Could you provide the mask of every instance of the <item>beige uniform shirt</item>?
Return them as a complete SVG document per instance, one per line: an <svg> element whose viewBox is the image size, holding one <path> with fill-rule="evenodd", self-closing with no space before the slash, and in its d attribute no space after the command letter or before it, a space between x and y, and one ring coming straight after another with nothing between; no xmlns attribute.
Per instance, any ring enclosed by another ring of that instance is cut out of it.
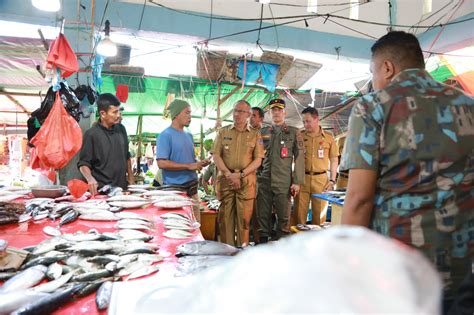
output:
<svg viewBox="0 0 474 315"><path fill-rule="evenodd" d="M329 158L339 157L339 152L338 147L332 135L322 130L321 126L319 133L313 136L309 135L309 133L305 131L303 133L303 137L305 148L305 172L317 173L322 172L326 172L329 167ZM322 150L322 157L320 154L320 150Z"/></svg>
<svg viewBox="0 0 474 315"><path fill-rule="evenodd" d="M243 131L239 131L232 125L220 129L218 133L211 153L220 156L228 169L235 172L245 169L251 162L257 158L264 158L264 152L262 140L259 132L251 128L247 125L247 128Z"/></svg>

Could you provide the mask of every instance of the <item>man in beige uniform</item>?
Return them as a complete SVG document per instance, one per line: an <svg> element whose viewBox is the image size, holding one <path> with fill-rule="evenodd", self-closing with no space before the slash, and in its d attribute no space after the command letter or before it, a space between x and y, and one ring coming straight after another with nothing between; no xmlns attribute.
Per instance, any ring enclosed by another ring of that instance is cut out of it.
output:
<svg viewBox="0 0 474 315"><path fill-rule="evenodd" d="M348 171L339 169L338 174L337 180L335 188L339 190L341 189L345 189L347 187L348 179ZM341 158L346 138L345 134L344 136L339 137L336 141L337 144L339 149L339 163Z"/></svg>
<svg viewBox="0 0 474 315"><path fill-rule="evenodd" d="M311 198L311 194L320 193L327 190L333 190L336 178L339 154L337 145L332 135L323 131L319 124L319 119L317 110L312 107L307 107L302 111L304 127L303 137L305 148L305 180L300 193L295 200L295 215L297 224L306 224L310 198L312 205L312 224L321 225L326 221L326 213L322 211L327 203L317 198ZM329 181L327 173L328 167L330 165L330 176Z"/></svg>
<svg viewBox="0 0 474 315"><path fill-rule="evenodd" d="M249 225L253 210L253 206L256 193L256 169L260 166L264 154L262 142L259 132L251 128L247 122L250 115L250 106L245 100L240 100L234 106L233 114L234 124L221 128L217 135L212 152L215 163L219 171L216 188L221 204L218 217L220 237L222 242L236 246L247 246L249 241Z"/></svg>

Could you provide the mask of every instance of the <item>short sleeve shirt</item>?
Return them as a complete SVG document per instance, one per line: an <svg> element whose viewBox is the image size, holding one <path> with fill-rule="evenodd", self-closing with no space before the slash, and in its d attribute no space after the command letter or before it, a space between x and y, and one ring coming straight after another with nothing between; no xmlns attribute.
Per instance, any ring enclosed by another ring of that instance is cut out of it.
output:
<svg viewBox="0 0 474 315"><path fill-rule="evenodd" d="M169 160L178 163L184 164L196 162L195 155L193 138L191 134L187 132L177 130L170 126L163 131L157 138L156 156L157 160ZM195 171L185 170L170 170L162 169L163 185L181 185L197 179L197 175Z"/></svg>
<svg viewBox="0 0 474 315"><path fill-rule="evenodd" d="M308 132L303 132L303 139L305 147L305 172L324 172L328 170L329 166L329 159L331 158L338 157L339 153L338 151L338 147L332 135L322 130L321 126L318 135L311 136ZM319 150L323 150L323 154L321 159L318 153Z"/></svg>
<svg viewBox="0 0 474 315"><path fill-rule="evenodd" d="M376 171L378 176L374 209L371 226L374 230L420 249L437 267L443 275L448 298L471 267L474 250L474 99L455 88L436 82L426 71L419 69L410 69L402 72L385 88L362 97L353 108L349 123L349 128L342 159L342 169L366 169Z"/></svg>
<svg viewBox="0 0 474 315"><path fill-rule="evenodd" d="M243 131L239 131L232 125L220 129L216 137L213 148L211 152L215 155L220 156L227 168L234 170L243 170L254 160L258 158L263 158L264 154L263 143L259 132L247 126Z"/></svg>

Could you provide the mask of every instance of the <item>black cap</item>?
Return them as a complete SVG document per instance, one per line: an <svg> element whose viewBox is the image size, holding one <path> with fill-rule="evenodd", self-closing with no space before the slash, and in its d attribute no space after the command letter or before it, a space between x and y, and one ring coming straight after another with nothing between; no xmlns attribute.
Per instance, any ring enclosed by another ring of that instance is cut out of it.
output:
<svg viewBox="0 0 474 315"><path fill-rule="evenodd" d="M275 108L285 109L286 105L284 100L282 99L274 99L270 101L268 105L270 106L270 109Z"/></svg>

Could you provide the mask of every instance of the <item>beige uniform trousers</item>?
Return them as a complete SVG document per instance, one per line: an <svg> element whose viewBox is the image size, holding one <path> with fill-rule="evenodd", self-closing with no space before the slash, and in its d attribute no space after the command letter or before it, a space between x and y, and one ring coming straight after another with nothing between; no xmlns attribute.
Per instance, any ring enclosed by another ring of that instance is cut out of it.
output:
<svg viewBox="0 0 474 315"><path fill-rule="evenodd" d="M292 221L297 224L304 224L306 223L310 200L311 200L312 218L312 224L317 225L322 225L326 220L326 210L327 202L317 198L311 198L311 194L317 193L318 194L322 193L324 187L327 183L329 181L326 173L318 175L305 175L305 183L302 185L300 193L295 197L295 205L294 218Z"/></svg>

